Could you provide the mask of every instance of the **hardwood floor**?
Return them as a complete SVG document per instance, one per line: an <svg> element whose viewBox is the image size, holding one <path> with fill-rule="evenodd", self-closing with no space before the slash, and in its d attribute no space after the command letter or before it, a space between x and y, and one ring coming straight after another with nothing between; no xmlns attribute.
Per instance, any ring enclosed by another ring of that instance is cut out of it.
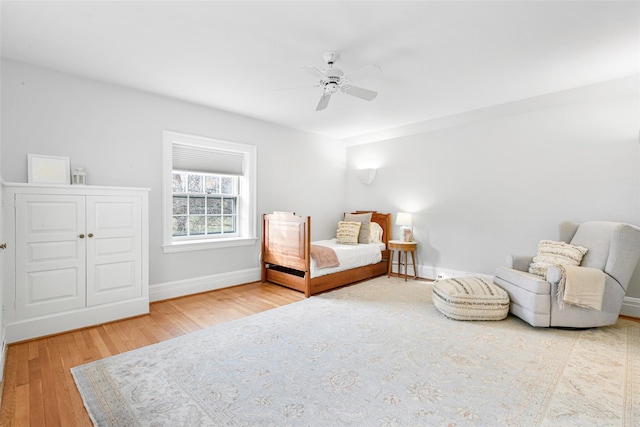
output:
<svg viewBox="0 0 640 427"><path fill-rule="evenodd" d="M303 294L286 288L270 284L253 283L192 296L152 303L150 315L115 322L30 341L9 345L4 378L0 426L92 426L91 422L85 409L70 372L72 367L141 347L201 329L222 322L232 320L304 299ZM625 317L630 320L640 321L634 318Z"/></svg>
<svg viewBox="0 0 640 427"><path fill-rule="evenodd" d="M7 427L12 426L92 426L70 372L72 367L155 343L204 328L222 322L232 320L304 299L304 294L286 288L270 284L253 283L191 296L152 303L150 309L152 314L53 336L9 345L3 383L0 425Z"/></svg>

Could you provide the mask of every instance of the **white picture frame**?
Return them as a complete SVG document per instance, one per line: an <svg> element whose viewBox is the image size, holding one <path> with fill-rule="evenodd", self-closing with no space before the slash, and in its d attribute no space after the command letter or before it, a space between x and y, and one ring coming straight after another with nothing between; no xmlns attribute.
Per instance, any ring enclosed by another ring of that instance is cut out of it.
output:
<svg viewBox="0 0 640 427"><path fill-rule="evenodd" d="M29 153L27 156L28 164L28 183L37 184L63 184L70 185L70 162L68 157L53 156L47 155L33 154Z"/></svg>

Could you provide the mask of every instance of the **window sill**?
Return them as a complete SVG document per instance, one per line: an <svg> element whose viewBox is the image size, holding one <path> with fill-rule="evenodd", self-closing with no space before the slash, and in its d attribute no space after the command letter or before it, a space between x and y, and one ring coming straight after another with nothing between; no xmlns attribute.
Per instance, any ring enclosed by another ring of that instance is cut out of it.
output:
<svg viewBox="0 0 640 427"><path fill-rule="evenodd" d="M162 245L163 251L165 253L172 253L192 251L206 250L233 247L255 245L257 241L256 237L246 238L242 237L238 238L221 239L211 240L192 241L174 242Z"/></svg>

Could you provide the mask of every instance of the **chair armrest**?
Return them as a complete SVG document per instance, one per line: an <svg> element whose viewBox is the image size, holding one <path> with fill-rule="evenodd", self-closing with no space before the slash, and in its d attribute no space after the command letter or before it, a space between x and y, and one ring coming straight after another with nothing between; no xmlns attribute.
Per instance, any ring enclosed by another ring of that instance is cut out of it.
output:
<svg viewBox="0 0 640 427"><path fill-rule="evenodd" d="M529 267L533 260L533 256L521 255L508 255L507 258L507 266L516 270L528 272Z"/></svg>
<svg viewBox="0 0 640 427"><path fill-rule="evenodd" d="M560 281L562 277L562 272L558 266L550 266L547 271L545 279L553 285L557 285ZM605 276L610 277L613 281L617 283L610 275L604 272ZM577 268L582 268L587 269L591 267L586 267L580 266Z"/></svg>

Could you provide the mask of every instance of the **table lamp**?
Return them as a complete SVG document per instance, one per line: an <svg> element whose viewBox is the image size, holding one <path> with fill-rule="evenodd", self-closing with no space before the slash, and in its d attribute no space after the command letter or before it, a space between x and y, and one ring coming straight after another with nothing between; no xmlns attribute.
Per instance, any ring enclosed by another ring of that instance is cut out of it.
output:
<svg viewBox="0 0 640 427"><path fill-rule="evenodd" d="M396 220L396 225L402 226L403 232L403 241L408 242L412 242L413 240L412 217L410 213L398 212Z"/></svg>

